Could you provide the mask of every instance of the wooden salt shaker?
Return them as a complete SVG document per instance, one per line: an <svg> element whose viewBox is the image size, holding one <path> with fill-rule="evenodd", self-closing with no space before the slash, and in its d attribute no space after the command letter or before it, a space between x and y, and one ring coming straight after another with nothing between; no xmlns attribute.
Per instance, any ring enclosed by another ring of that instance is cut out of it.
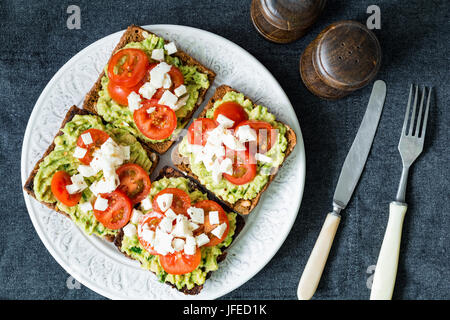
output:
<svg viewBox="0 0 450 320"><path fill-rule="evenodd" d="M307 88L314 94L322 98L329 99L339 99L360 88L368 84L376 75L379 69L381 60L381 50L380 45L375 35L363 25L355 21L341 21L332 24L326 28L307 46L300 59L300 71L302 79Z"/></svg>
<svg viewBox="0 0 450 320"><path fill-rule="evenodd" d="M326 0L252 0L251 7L251 17L254 25L259 33L269 40L278 43L288 43L296 40L305 34L308 28L315 22L325 6Z"/></svg>

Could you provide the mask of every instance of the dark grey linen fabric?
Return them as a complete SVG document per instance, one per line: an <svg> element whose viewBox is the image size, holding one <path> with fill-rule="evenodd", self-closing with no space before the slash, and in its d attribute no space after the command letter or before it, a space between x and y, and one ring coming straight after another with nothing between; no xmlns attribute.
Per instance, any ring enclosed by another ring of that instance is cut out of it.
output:
<svg viewBox="0 0 450 320"><path fill-rule="evenodd" d="M50 79L66 61L88 45L105 36L134 24L175 24L191 26L213 32L234 42L252 54L270 70L283 87L296 110L305 143L307 164L306 185L301 208L292 231L279 251L263 270L241 287L226 295L223 299L294 299L299 278L327 213L331 210L331 202L340 169L358 128L370 95L370 85L338 101L325 101L314 96L302 84L298 69L300 54L324 27L337 20L352 19L364 23L369 16L366 12L368 5L377 4L381 10L381 30L374 30L382 45L383 59L378 78L387 82L387 98L377 134L363 174L341 223L315 299L369 299L369 287L388 218L388 203L394 199L402 168L397 145L410 82L423 84L435 87L424 151L411 170L407 194L408 209L404 223L397 281L394 294L395 299L450 299L449 207L449 139L450 117L448 103L450 99L449 81L450 13L448 1L426 0L398 1L388 0L369 1L363 0L329 1L323 14L305 37L291 44L279 45L264 40L255 30L250 19L250 1L231 0L223 1L16 1L0 1L0 105L4 108L0 115L0 173L3 181L0 185L1 222L0 227L0 299L103 299L100 295L77 283L63 270L44 247L32 225L26 209L21 189L20 170L21 145L27 122L35 102ZM68 6L73 4L81 7L81 30L69 30L66 25Z"/></svg>

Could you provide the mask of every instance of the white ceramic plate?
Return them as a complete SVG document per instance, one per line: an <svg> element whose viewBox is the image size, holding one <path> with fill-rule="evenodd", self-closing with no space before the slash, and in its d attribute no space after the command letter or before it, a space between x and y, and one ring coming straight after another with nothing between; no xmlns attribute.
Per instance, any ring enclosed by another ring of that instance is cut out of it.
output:
<svg viewBox="0 0 450 320"><path fill-rule="evenodd" d="M209 99L217 86L227 84L244 93L258 103L267 106L279 119L292 127L297 135L297 145L251 215L246 218L246 226L229 249L227 258L206 283L198 296L187 296L168 286L159 282L153 274L141 268L138 263L123 256L113 245L93 236L87 236L68 219L42 205L24 193L25 200L30 217L37 232L48 250L62 267L85 286L106 297L113 299L215 299L232 291L247 281L264 267L279 249L290 231L300 206L305 180L305 157L303 141L297 117L288 98L276 80L265 67L246 51L232 42L212 33L190 27L171 25L152 25L143 27L176 43L179 47L216 72L217 76L205 100ZM77 54L60 69L46 86L35 105L29 120L24 137L21 164L22 184L53 139L69 107L75 104L81 107L84 96L96 80L123 32L121 31L98 40ZM170 164L170 151L162 157L154 176L163 165Z"/></svg>

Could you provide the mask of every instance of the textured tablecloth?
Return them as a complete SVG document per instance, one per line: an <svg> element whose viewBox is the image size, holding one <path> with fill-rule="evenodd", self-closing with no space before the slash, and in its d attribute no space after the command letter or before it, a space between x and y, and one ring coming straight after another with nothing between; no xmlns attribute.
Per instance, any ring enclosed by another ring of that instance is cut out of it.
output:
<svg viewBox="0 0 450 320"><path fill-rule="evenodd" d="M92 1L20 1L0 1L0 104L2 108L0 115L0 172L2 180L0 187L0 299L102 299L100 295L74 282L50 255L34 230L23 199L20 176L20 154L24 132L34 104L47 83L63 64L86 46L107 35L126 28L129 24L175 24L191 26L210 31L231 40L251 53L270 70L283 87L296 110L305 142L307 164L306 185L300 211L290 234L278 253L255 277L223 298L228 299L295 299L298 281L327 213L331 208L331 202L340 169L358 128L370 95L371 85L335 102L321 100L310 93L302 83L298 70L299 55L319 32L330 23L344 19L352 19L365 23L369 15L365 12L369 5L376 4L381 8L381 30L375 30L382 47L383 59L378 78L387 82L387 97L377 134L363 174L343 218L315 298L320 299L368 299L370 292L369 287L388 218L388 204L395 196L401 170L397 144L410 82L435 86L424 152L410 172L407 199L409 206L403 229L400 260L394 299L450 299L449 204L449 160L450 97L449 82L450 6L448 1L402 1L330 0L319 20L305 37L291 44L279 45L264 40L254 29L249 15L250 1L235 0L219 1ZM67 7L73 4L81 7L81 30L70 30L66 27Z"/></svg>

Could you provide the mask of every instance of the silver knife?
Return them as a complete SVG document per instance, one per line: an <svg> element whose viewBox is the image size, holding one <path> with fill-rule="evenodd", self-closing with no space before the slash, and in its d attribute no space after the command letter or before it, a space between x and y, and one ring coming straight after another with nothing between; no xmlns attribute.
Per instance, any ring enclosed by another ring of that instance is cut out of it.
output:
<svg viewBox="0 0 450 320"><path fill-rule="evenodd" d="M374 84L367 108L359 129L343 165L334 195L333 200L333 211L328 214L301 277L297 291L298 299L303 300L311 299L315 292L319 282L340 221L340 213L347 205L357 184L365 165L377 128L384 104L386 93L386 85L384 81L378 80Z"/></svg>

